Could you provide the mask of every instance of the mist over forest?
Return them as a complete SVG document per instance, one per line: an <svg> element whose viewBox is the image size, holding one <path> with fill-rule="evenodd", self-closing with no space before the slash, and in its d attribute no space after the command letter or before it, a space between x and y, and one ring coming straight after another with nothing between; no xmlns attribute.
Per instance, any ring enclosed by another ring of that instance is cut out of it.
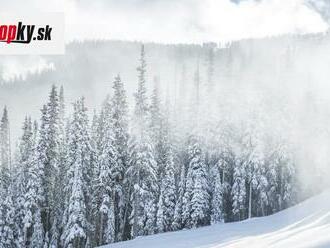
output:
<svg viewBox="0 0 330 248"><path fill-rule="evenodd" d="M147 67L147 86L152 92L155 76L159 79L160 95L163 101L167 99L173 110L177 110L190 96L196 70L199 69L201 87L207 88L208 80L208 61L210 48L214 51L214 70L213 74L214 94L211 99L206 99L217 106L212 111L212 115L220 119L225 117L219 106L227 106L228 110L244 121L242 112L253 111L256 104L271 121L270 132L274 128L282 127L282 122L286 121L288 125L283 131L297 147L299 163L307 167L317 166L327 171L329 142L328 120L330 103L327 95L330 89L328 82L330 58L328 54L330 43L328 34L311 34L309 35L287 35L271 38L243 40L225 44L208 43L200 45L167 45L151 43L145 44ZM91 114L100 107L107 94L111 94L111 83L116 75L120 75L127 91L129 106L132 110L133 94L137 87L136 69L139 55L140 43L121 41L87 41L83 42L73 42L67 45L65 56L39 56L35 59L24 58L23 56L10 57L18 65L21 61L27 60L23 67L27 67L39 60L51 67L40 71L19 76L3 81L0 87L0 106L6 105L11 112L10 119L12 127L12 135L15 142L20 134L23 119L28 114L38 121L40 117L40 110L47 98L47 94L52 84L59 86L63 85L66 91L66 98L68 105L80 96L84 96ZM316 169L315 173L308 173L306 180L323 173Z"/></svg>
<svg viewBox="0 0 330 248"><path fill-rule="evenodd" d="M31 205L33 220L27 224L22 220L23 231L22 240L18 240L18 245L51 242L61 247L90 247L134 238L138 236L203 226L215 223L237 221L253 217L269 215L284 209L328 187L330 139L329 127L330 113L329 85L330 71L330 34L288 35L269 38L244 40L223 44L207 43L200 45L178 45L116 41L95 41L73 42L67 45L65 56L42 56L30 61L41 61L46 67L40 71L2 80L0 87L0 107L7 106L9 121L5 110L2 119L2 134L7 138L10 124L11 145L3 141L3 164L8 165L8 146L13 158L13 171L9 174L24 178L31 191L24 192L25 199ZM35 185L25 174L25 165L28 175L40 175L40 185ZM78 232L73 228L77 214L84 219ZM31 202L31 194L37 194L41 203ZM9 178L15 188L23 187L20 182ZM13 236L20 235L20 226L14 226ZM63 191L57 189L54 185L67 185ZM56 203L57 195L62 195L63 202ZM19 64L22 57L17 57L11 62ZM13 195L23 193L14 191Z"/></svg>

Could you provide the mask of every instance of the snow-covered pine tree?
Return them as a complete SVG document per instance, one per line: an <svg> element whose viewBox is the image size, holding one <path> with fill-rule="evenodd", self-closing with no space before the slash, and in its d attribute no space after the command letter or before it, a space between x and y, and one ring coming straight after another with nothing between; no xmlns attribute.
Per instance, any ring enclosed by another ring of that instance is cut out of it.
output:
<svg viewBox="0 0 330 248"><path fill-rule="evenodd" d="M98 133L99 126L99 121L100 117L97 111L94 108L93 115L91 123L91 139L92 145L94 149L96 152L96 158L98 154L97 153L99 149L99 148L98 144L100 139L99 136L99 131ZM95 170L97 171L97 167L96 166ZM98 174L96 171L94 174Z"/></svg>
<svg viewBox="0 0 330 248"><path fill-rule="evenodd" d="M51 231L55 218L55 197L57 194L55 184L56 179L59 174L59 164L58 166L60 141L61 136L60 131L60 101L56 85L53 85L50 92L48 101L41 111L41 121L39 138L37 150L39 167L43 169L42 180L43 190L45 194L42 212L41 213L46 234L51 236L49 238L50 240L52 235Z"/></svg>
<svg viewBox="0 0 330 248"><path fill-rule="evenodd" d="M99 121L100 129L103 133L98 134L100 141L98 159L97 177L95 181L96 185L94 186L95 190L94 194L96 198L96 211L97 221L95 224L97 232L98 232L97 237L98 237L97 244L100 245L113 242L115 241L115 218L114 207L116 190L121 187L118 184L116 179L121 176L122 167L120 169L118 163L119 155L115 145L115 139L112 116L111 102L109 97L107 97L102 109Z"/></svg>
<svg viewBox="0 0 330 248"><path fill-rule="evenodd" d="M64 229L63 235L65 236L64 245L66 247L71 247L76 248L85 246L87 239L87 230L88 226L86 213L87 214L85 199L83 190L84 186L84 181L82 173L83 169L81 168L82 164L82 154L78 152L75 164L72 165L73 168L71 181L72 185L70 197L68 207L68 217L66 225Z"/></svg>
<svg viewBox="0 0 330 248"><path fill-rule="evenodd" d="M99 114L94 109L94 113L91 126L91 145L96 154L94 154L96 161L96 165L93 172L93 180L92 178L93 184L91 185L92 191L92 200L91 207L92 221L94 228L94 234L93 240L95 245L99 245L102 241L103 235L102 237L102 233L101 226L100 219L102 215L100 208L102 201L103 194L102 189L100 182L100 167L101 155L103 147L102 142L102 138L104 135L104 114L103 108Z"/></svg>
<svg viewBox="0 0 330 248"><path fill-rule="evenodd" d="M244 162L239 159L237 159L235 164L233 178L233 184L231 192L232 196L232 211L234 215L236 220L242 220L247 217L246 216L246 210L245 206L246 198L246 184L245 186L246 172L244 166Z"/></svg>
<svg viewBox="0 0 330 248"><path fill-rule="evenodd" d="M158 182L158 190L161 186L161 180L164 170L164 161L162 161L162 157L164 154L164 149L165 151L163 136L164 136L163 124L165 116L164 115L163 110L161 110L161 106L159 92L159 78L154 77L154 87L153 92L151 97L150 112L150 134L152 143L154 150L154 155L157 165L156 169ZM158 195L161 193L157 191Z"/></svg>
<svg viewBox="0 0 330 248"><path fill-rule="evenodd" d="M65 118L65 102L64 89L63 85L61 85L59 95L59 116L60 122L63 122ZM62 126L59 127L62 128Z"/></svg>
<svg viewBox="0 0 330 248"><path fill-rule="evenodd" d="M127 171L128 179L133 187L133 191L131 196L132 208L131 216L132 232L132 238L136 237L140 235L144 235L153 234L155 231L157 186L156 163L149 130L150 116L147 100L145 81L146 65L144 47L142 44L140 61L140 65L137 69L139 73L138 80L138 87L137 92L135 95L135 108L132 123L130 147L130 165Z"/></svg>
<svg viewBox="0 0 330 248"><path fill-rule="evenodd" d="M178 177L178 181L177 185L178 185L176 192L177 190L177 197L174 214L174 220L172 224L172 230L180 230L183 226L182 214L183 210L183 201L185 189L185 179L186 181L185 172L185 168L184 164L181 164L180 171L180 176Z"/></svg>
<svg viewBox="0 0 330 248"><path fill-rule="evenodd" d="M194 188L192 197L191 202L191 212L192 210L191 216L192 226L195 227L202 226L206 225L210 223L209 202L210 198L209 194L208 181L207 182L208 176L207 167L204 160L203 161L203 156L199 146L197 143L194 143L192 149L190 152L191 156L189 167L193 170L194 184Z"/></svg>
<svg viewBox="0 0 330 248"><path fill-rule="evenodd" d="M128 220L128 211L129 191L129 183L125 181L125 173L128 167L128 141L129 137L128 130L128 113L127 98L123 83L119 75L117 75L114 80L113 85L113 95L111 99L111 104L112 110L111 114L113 134L114 134L114 144L115 148L118 153L117 161L118 165L116 171L113 171L113 175L116 186L115 189L114 209L115 225L116 241L125 240L128 238L127 228Z"/></svg>
<svg viewBox="0 0 330 248"><path fill-rule="evenodd" d="M178 96L176 104L178 106L175 108L171 108L170 100L169 87L166 98L166 102L167 112L166 116L169 120L172 125L171 130L171 144L174 156L174 160L177 165L175 169L176 202L174 214L174 220L172 224L172 230L181 230L184 226L182 218L183 202L183 196L185 192L186 181L187 167L189 161L186 146L186 137L191 129L191 125L192 123L190 113L193 111L188 111L192 105L188 101L188 97L187 90L188 92L187 75L187 66L183 63L179 82L178 91Z"/></svg>
<svg viewBox="0 0 330 248"><path fill-rule="evenodd" d="M166 159L165 170L162 180L160 191L161 192L159 198L158 204L157 219L157 228L158 232L165 232L173 230L172 226L174 219L175 209L176 203L175 188L174 165L172 151L169 149L166 155Z"/></svg>
<svg viewBox="0 0 330 248"><path fill-rule="evenodd" d="M43 198L44 195L42 191L42 168L40 168L40 164L37 160L36 145L37 126L35 123L33 128L32 126L32 135L29 138L29 144L31 145L28 158L27 156L26 189L24 199L24 211L25 215L23 221L24 227L23 231L26 245L28 247L36 247L43 248L43 241L44 237L43 228L41 221L41 205L44 199ZM28 125L32 125L31 121Z"/></svg>
<svg viewBox="0 0 330 248"><path fill-rule="evenodd" d="M162 122L164 121L164 117L162 112L161 107L159 92L159 80L156 76L154 79L154 86L153 93L151 97L150 112L150 133L154 148L155 157L157 164L157 173L159 180L163 170L161 161L161 155L163 147L162 146Z"/></svg>
<svg viewBox="0 0 330 248"><path fill-rule="evenodd" d="M172 225L174 221L174 218L176 203L175 173L173 151L171 144L168 117L167 118L162 120L160 128L161 132L160 137L160 153L159 162L162 169L158 174L160 185L160 193L158 202L157 207L158 207L157 214L157 232L165 232L173 230Z"/></svg>
<svg viewBox="0 0 330 248"><path fill-rule="evenodd" d="M231 192L232 202L232 211L234 216L234 220L242 220L251 216L252 206L252 190L256 187L257 183L257 179L255 175L258 166L257 162L259 162L255 156L255 145L253 133L254 133L254 129L251 123L247 121L246 125L241 125L237 131L237 135L232 142L236 144L236 148L232 145L233 159L234 164L233 183Z"/></svg>
<svg viewBox="0 0 330 248"><path fill-rule="evenodd" d="M208 176L208 171L204 159L204 155L200 146L200 142L195 136L191 136L188 143L189 163L186 182L186 189L183 200L183 220L185 227L189 228L194 227L198 227L206 225L210 223L210 214L209 203L210 199L209 192L209 185L207 180Z"/></svg>
<svg viewBox="0 0 330 248"><path fill-rule="evenodd" d="M242 149L241 153L244 164L246 175L247 205L247 217L250 218L259 215L263 215L267 199L265 192L267 188L267 181L264 175L264 163L265 159L264 148L264 137L260 127L263 125L263 120L260 115L260 111L256 109L250 120L246 122L247 126L241 141L243 149Z"/></svg>
<svg viewBox="0 0 330 248"><path fill-rule="evenodd" d="M164 210L164 204L162 191L161 191L158 202L157 207L156 224L156 229L158 233L160 233L164 232L165 228L164 213L163 208Z"/></svg>
<svg viewBox="0 0 330 248"><path fill-rule="evenodd" d="M234 170L236 166L236 159L233 147L231 146L233 145L232 140L233 137L231 133L236 131L229 129L220 134L221 140L223 141L221 149L219 153L219 158L217 166L221 172L222 192L222 211L223 217L225 222L230 222L234 220L233 215L233 204L232 191ZM228 131L230 130L233 132Z"/></svg>
<svg viewBox="0 0 330 248"><path fill-rule="evenodd" d="M15 234L14 230L15 226L15 210L16 206L15 206L12 198L13 196L12 185L9 185L6 196L3 199L0 204L0 247L14 247L16 246L14 234Z"/></svg>
<svg viewBox="0 0 330 248"><path fill-rule="evenodd" d="M14 220L15 226L14 231L14 235L16 246L21 247L25 247L28 243L28 235L26 223L27 223L27 218L32 216L26 216L27 214L25 207L25 195L27 191L27 186L28 172L32 155L33 157L33 130L31 118L26 117L23 124L23 132L19 145L17 153L15 160L15 166L13 176L13 196L15 208L15 215Z"/></svg>
<svg viewBox="0 0 330 248"><path fill-rule="evenodd" d="M115 222L115 216L114 199L109 197L108 199L104 199L103 203L102 201L101 212L105 213L107 217L106 220L106 228L104 232L104 239L105 243L113 243L115 240L116 235ZM103 206L107 208L103 209L102 208Z"/></svg>
<svg viewBox="0 0 330 248"><path fill-rule="evenodd" d="M189 228L206 225L210 222L209 203L210 200L208 178L208 169L205 160L205 156L201 146L201 141L198 134L200 125L200 84L199 61L197 63L197 68L194 75L193 93L191 94L189 114L191 119L186 124L190 131L187 136L186 151L187 155L185 163L187 164L185 184L185 189L182 201L182 222L184 227Z"/></svg>
<svg viewBox="0 0 330 248"><path fill-rule="evenodd" d="M252 205L254 200L258 183L260 180L260 166L262 166L260 156L262 156L261 152L257 150L259 148L257 143L258 141L256 135L255 130L248 130L242 139L242 145L243 149L241 150L241 154L244 168L246 173L245 178L247 195L246 193L247 211L246 217L251 219L252 215L252 209L254 206Z"/></svg>
<svg viewBox="0 0 330 248"><path fill-rule="evenodd" d="M68 147L65 123L65 107L64 90L63 86L60 87L59 100L58 125L58 132L57 167L56 174L54 178L54 196L53 217L52 224L50 232L49 243L50 248L54 248L58 247L60 240L61 233L63 229L62 221L63 217L63 212L65 201L65 193L63 185L67 184L66 174L67 174Z"/></svg>
<svg viewBox="0 0 330 248"><path fill-rule="evenodd" d="M156 76L154 79L154 90L151 99L151 123L150 127L152 140L154 145L154 152L157 163L157 173L159 189L157 217L157 230L160 232L164 232L172 230L172 225L174 220L175 206L176 202L175 173L174 163L173 146L171 138L169 119L169 100L168 98L165 108L161 105L159 93L159 80Z"/></svg>
<svg viewBox="0 0 330 248"><path fill-rule="evenodd" d="M265 210L265 214L268 215L274 213L279 210L278 209L278 193L277 191L278 187L277 181L278 183L278 173L277 162L278 154L277 156L278 150L278 144L273 145L268 143L268 147L270 147L269 151L266 155L266 159L264 164L265 170L264 176L265 176L268 183L266 191L267 199L267 205Z"/></svg>
<svg viewBox="0 0 330 248"><path fill-rule="evenodd" d="M288 145L283 144L280 148L278 152L277 163L277 176L278 184L277 182L278 188L277 190L278 194L278 211L282 210L294 204L296 200L297 187L297 183L295 161L294 161L291 149Z"/></svg>
<svg viewBox="0 0 330 248"><path fill-rule="evenodd" d="M266 174L267 169L265 165L265 161L262 161L262 164L259 164L258 173L258 177L257 175L258 180L256 189L257 193L257 199L255 199L255 211L257 216L263 216L268 215L267 210L268 205L269 207L269 200L268 193L269 183L267 179Z"/></svg>
<svg viewBox="0 0 330 248"><path fill-rule="evenodd" d="M212 174L213 185L211 207L211 222L212 224L221 223L224 221L223 212L223 196L224 186L222 181L220 172L218 166L217 166L212 169L211 175Z"/></svg>
<svg viewBox="0 0 330 248"><path fill-rule="evenodd" d="M0 195L5 194L6 190L10 183L10 136L9 123L8 112L7 107L4 107L2 115L0 122Z"/></svg>
<svg viewBox="0 0 330 248"><path fill-rule="evenodd" d="M14 207L12 199L12 190L10 158L10 142L9 123L7 107L4 107L3 113L0 122L0 197L2 200L0 203L0 247L10 247L14 246Z"/></svg>
<svg viewBox="0 0 330 248"><path fill-rule="evenodd" d="M68 197L66 205L66 212L64 215L65 221L64 219L65 227L61 239L63 243L62 245L66 247L74 247L72 248L84 247L88 239L89 231L91 227L88 220L90 193L90 187L89 183L90 179L89 171L91 168L90 159L91 147L90 142L87 112L84 102L84 97L74 103L74 108L73 119L70 126L69 135L69 166L67 178L68 178L67 193Z"/></svg>
<svg viewBox="0 0 330 248"><path fill-rule="evenodd" d="M44 246L44 234L40 211L38 208L34 214L34 218L33 231L30 243L30 247L37 248L43 248Z"/></svg>

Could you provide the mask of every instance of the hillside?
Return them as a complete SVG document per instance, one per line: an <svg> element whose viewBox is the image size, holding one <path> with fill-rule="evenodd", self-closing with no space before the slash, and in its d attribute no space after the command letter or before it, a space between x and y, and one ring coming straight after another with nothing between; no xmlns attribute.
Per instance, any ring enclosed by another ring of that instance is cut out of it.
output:
<svg viewBox="0 0 330 248"><path fill-rule="evenodd" d="M67 44L65 56L40 56L40 60L53 69L44 69L37 73L28 73L25 78L18 77L3 83L2 76L4 68L0 67L0 107L7 106L9 110L12 130L20 130L25 115L29 114L34 119L40 119L40 109L47 99L48 93L52 84L63 85L65 89L66 105L70 106L72 102L82 95L86 97L87 106L92 110L100 106L107 94L111 93L111 84L114 77L119 73L125 85L129 102L133 102L133 94L137 85L137 69L139 54L141 44L137 42L117 41L97 41L75 42ZM223 92L235 92L244 86L251 90L263 90L270 89L273 93L278 89L283 89L287 98L292 94L299 97L301 93L296 90L297 84L303 92L306 83L310 91L310 79L316 86L328 84L328 67L330 56L328 56L330 35L285 36L261 39L242 40L234 42L229 46L214 50L214 72L213 79L219 89L220 94L223 99ZM146 48L147 72L147 87L152 90L154 83L153 77L157 76L160 80L159 88L163 98L168 90L171 94L170 101L174 104L188 95L198 63L202 85L205 85L207 80L207 61L210 44L198 45L171 45L147 43ZM17 56L3 59L8 64L17 64L21 68L29 67L29 59L39 61L37 56L32 58ZM14 132L13 141L22 133ZM31 66L38 66L31 62ZM290 70L290 76L286 75Z"/></svg>
<svg viewBox="0 0 330 248"><path fill-rule="evenodd" d="M108 248L155 248L165 248L169 247L174 248L188 248L201 247L206 248L235 247L297 247L330 247L330 191L327 191L317 196L309 199L295 206L288 209L267 217L255 218L241 222L224 224L220 224L193 230L187 230L144 237L140 237L132 241L122 242L106 246Z"/></svg>

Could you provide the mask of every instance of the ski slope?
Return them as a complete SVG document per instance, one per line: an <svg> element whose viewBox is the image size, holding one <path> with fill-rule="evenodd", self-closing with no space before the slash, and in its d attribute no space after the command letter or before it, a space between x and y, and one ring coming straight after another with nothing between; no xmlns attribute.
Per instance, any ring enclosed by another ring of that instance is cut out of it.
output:
<svg viewBox="0 0 330 248"><path fill-rule="evenodd" d="M323 248L330 247L330 191L326 191L295 206L270 216L266 217L255 218L241 222L215 225L192 230L186 230L142 237L129 241L112 244L104 247L111 248L196 248L218 248L222 247L237 248L242 248L251 247L255 248L276 247L288 247L292 248L297 247L321 247Z"/></svg>

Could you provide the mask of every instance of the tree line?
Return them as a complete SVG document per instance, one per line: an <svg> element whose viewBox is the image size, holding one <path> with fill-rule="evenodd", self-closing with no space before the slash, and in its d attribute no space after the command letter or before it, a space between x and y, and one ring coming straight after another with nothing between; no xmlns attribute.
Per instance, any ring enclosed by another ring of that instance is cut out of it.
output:
<svg viewBox="0 0 330 248"><path fill-rule="evenodd" d="M214 56L212 47L207 55L205 84L201 84L200 69L198 64L192 81L190 95L180 100L182 104L172 107L170 90L162 97L159 89L160 79L155 77L153 91L149 95L146 84L147 65L143 45L137 70L137 89L134 95L134 109L130 112L124 84L119 75L113 79L112 92L104 101L100 110L90 116L83 97L73 102L73 111L68 111L65 102L63 87L52 86L47 103L42 107L40 121L34 121L28 116L24 119L21 138L11 155L9 116L6 106L3 111L0 126L0 241L0 247L91 247L131 239L138 236L199 227L219 223L237 221L257 216L265 216L286 208L294 203L297 189L296 170L291 148L285 140L267 136L267 132L258 127L260 118L254 116L242 123L231 119L211 100L217 97L213 90ZM181 76L184 82L184 69Z"/></svg>

